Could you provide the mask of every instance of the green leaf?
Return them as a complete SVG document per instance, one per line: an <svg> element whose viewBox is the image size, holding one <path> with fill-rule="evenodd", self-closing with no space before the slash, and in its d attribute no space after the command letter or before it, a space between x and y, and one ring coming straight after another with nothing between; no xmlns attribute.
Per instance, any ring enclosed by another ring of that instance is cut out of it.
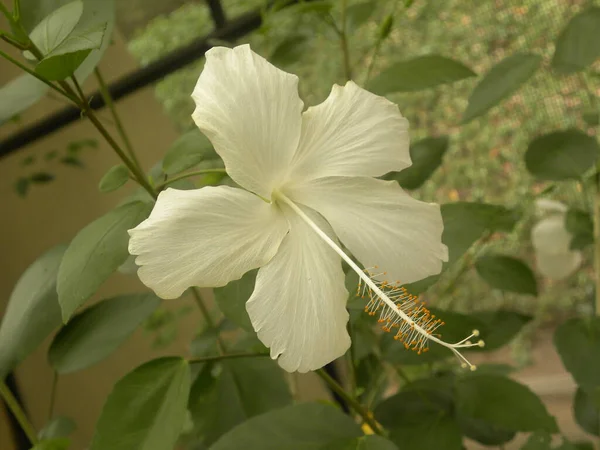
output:
<svg viewBox="0 0 600 450"><path fill-rule="evenodd" d="M467 123L475 118L484 114L493 107L501 102L501 100L510 96L534 74L538 68L542 60L540 56L535 54L520 53L509 56L494 66L483 78L474 89L469 99L468 105L462 119L463 123Z"/></svg>
<svg viewBox="0 0 600 450"><path fill-rule="evenodd" d="M499 446L512 440L515 436L516 432L499 427L477 418L458 415L457 420L463 434L467 437L487 446Z"/></svg>
<svg viewBox="0 0 600 450"><path fill-rule="evenodd" d="M600 437L600 408L594 401L592 397L581 388L578 388L575 394L573 406L574 415L577 423L587 432Z"/></svg>
<svg viewBox="0 0 600 450"><path fill-rule="evenodd" d="M387 439L377 435L368 435L357 438L347 438L335 441L332 442L318 448L318 450L398 450L398 447L392 442Z"/></svg>
<svg viewBox="0 0 600 450"><path fill-rule="evenodd" d="M394 92L407 92L423 90L444 84L453 83L460 80L471 77L476 75L473 71L461 63L451 59L438 55L425 55L409 60L396 63L384 70L368 84L368 89L373 92L379 95L383 95Z"/></svg>
<svg viewBox="0 0 600 450"><path fill-rule="evenodd" d="M168 151L163 160L162 167L163 172L168 175L172 175L186 170L195 166L204 160L211 159L215 159L217 156L209 140L198 130L196 129L186 133L176 140Z"/></svg>
<svg viewBox="0 0 600 450"><path fill-rule="evenodd" d="M364 24L369 21L376 9L378 1L370 0L372 1L367 1L350 5L346 10L346 14L347 28L350 30L356 30Z"/></svg>
<svg viewBox="0 0 600 450"><path fill-rule="evenodd" d="M238 450L242 448L246 450L313 450L340 439L358 437L362 435L360 428L351 418L332 406L318 403L304 403L269 412L253 418L241 424L222 437L212 446L210 450Z"/></svg>
<svg viewBox="0 0 600 450"><path fill-rule="evenodd" d="M100 181L98 187L101 192L110 192L114 191L118 189L126 183L129 179L129 171L124 165L120 164L113 167L107 171Z"/></svg>
<svg viewBox="0 0 600 450"><path fill-rule="evenodd" d="M424 384L420 383L409 385L406 389L382 402L374 411L375 418L390 431L389 438L401 448L416 450L462 450L462 438L460 429L452 416L453 404L451 387L437 379L429 379Z"/></svg>
<svg viewBox="0 0 600 450"><path fill-rule="evenodd" d="M38 436L39 440L48 440L56 438L63 438L67 437L76 430L77 426L73 420L67 417L59 416L54 418L49 422L39 431Z"/></svg>
<svg viewBox="0 0 600 450"><path fill-rule="evenodd" d="M461 376L457 381L456 386L457 412L467 418L475 418L504 429L516 431L526 431L545 430L551 432L556 432L557 428L554 418L548 414L544 405L541 401L529 388L510 379L502 376L485 374L481 375L473 375Z"/></svg>
<svg viewBox="0 0 600 450"><path fill-rule="evenodd" d="M221 311L227 318L246 331L252 331L253 329L250 319L246 310L246 302L250 297L254 289L256 274L256 269L245 274L241 279L232 281L223 287L214 289L215 300Z"/></svg>
<svg viewBox="0 0 600 450"><path fill-rule="evenodd" d="M57 286L63 319L66 322L76 309L92 296L103 283L128 257L128 245L129 237L127 231L135 227L149 215L153 205L141 202L134 202L122 206L95 220L80 231L71 242L65 254L59 270Z"/></svg>
<svg viewBox="0 0 600 450"><path fill-rule="evenodd" d="M393 333L387 333L382 336L381 345L384 357L388 362L404 365L419 365L441 360L453 356L452 352L447 348L436 343L430 343L428 351L419 355L417 352L405 349L403 344L393 339ZM442 337L444 341L451 342L457 342L469 336L474 329L479 330L483 338L485 335L485 324L476 318L471 316L450 311L446 311L435 308L430 308L431 313L445 322L437 331Z"/></svg>
<svg viewBox="0 0 600 450"><path fill-rule="evenodd" d="M217 339L217 333L215 329L209 327L200 333L194 338L190 344L190 353L195 357L201 357L218 354Z"/></svg>
<svg viewBox="0 0 600 450"><path fill-rule="evenodd" d="M552 438L550 434L543 431L532 433L523 447L521 447L521 450L551 450L551 442Z"/></svg>
<svg viewBox="0 0 600 450"><path fill-rule="evenodd" d="M483 256L479 257L475 263L475 267L478 274L492 287L499 290L537 296L537 282L531 269L523 262L519 259L504 255L490 253Z"/></svg>
<svg viewBox="0 0 600 450"><path fill-rule="evenodd" d="M537 178L543 180L556 181L579 178L593 166L598 157L600 150L597 140L578 130L570 129L551 133L538 137L530 143L525 156L527 170Z"/></svg>
<svg viewBox="0 0 600 450"><path fill-rule="evenodd" d="M313 13L319 15L327 15L331 10L333 5L331 0L315 0L317 1L303 2L290 5L280 9L280 13L285 13L294 16L304 14L309 14Z"/></svg>
<svg viewBox="0 0 600 450"><path fill-rule="evenodd" d="M49 89L47 85L31 75L26 73L14 79L0 89L0 126L27 109L41 99Z"/></svg>
<svg viewBox="0 0 600 450"><path fill-rule="evenodd" d="M124 295L100 302L78 314L56 335L50 347L48 355L50 364L58 373L63 374L81 370L95 364L108 356L130 337L139 325L150 316L160 303L160 299L152 294Z"/></svg>
<svg viewBox="0 0 600 450"><path fill-rule="evenodd" d="M21 197L25 197L27 194L29 190L30 186L30 181L28 178L24 177L20 177L14 184L14 188L17 194Z"/></svg>
<svg viewBox="0 0 600 450"><path fill-rule="evenodd" d="M237 425L246 421L250 418L274 409L284 407L292 402L291 394L283 377L282 372L275 362L265 357L230 359L222 363L222 371L215 385L215 389L195 399L190 398L192 416L195 424L204 430L205 445L211 444Z"/></svg>
<svg viewBox="0 0 600 450"><path fill-rule="evenodd" d="M55 176L51 174L46 172L39 172L32 174L30 177L30 181L37 184L45 184L54 180Z"/></svg>
<svg viewBox="0 0 600 450"><path fill-rule="evenodd" d="M63 43L75 28L83 13L84 5L81 0L75 0L64 5L53 11L46 17L34 28L29 37L44 56L48 55Z"/></svg>
<svg viewBox="0 0 600 450"><path fill-rule="evenodd" d="M56 291L56 279L59 268L66 246L58 246L44 254L31 265L21 276L10 296L0 327L0 380L4 379L6 375L42 343L49 334L61 324L61 316Z"/></svg>
<svg viewBox="0 0 600 450"><path fill-rule="evenodd" d="M91 450L172 450L181 432L186 414L186 408L190 387L190 370L187 362L183 358L173 357L152 360L129 373L115 385L102 410L91 445Z"/></svg>
<svg viewBox="0 0 600 450"><path fill-rule="evenodd" d="M588 317L586 318L573 318L563 323L556 331L554 337L554 343L565 367L571 374L579 386L587 390L592 391L600 387L600 317Z"/></svg>
<svg viewBox="0 0 600 450"><path fill-rule="evenodd" d="M576 15L572 18L560 35L556 43L555 51L552 62L552 65L557 72L561 74L570 74L584 69L591 65L600 55L600 40L591 37L596 36L600 26L600 7L591 7Z"/></svg>
<svg viewBox="0 0 600 450"><path fill-rule="evenodd" d="M444 224L442 240L449 248L449 264L453 263L465 253L473 243L483 236L487 232L503 231L507 232L512 230L517 220L517 213L502 206L480 203L458 202L440 205Z"/></svg>
<svg viewBox="0 0 600 450"><path fill-rule="evenodd" d="M115 25L116 18L115 9L115 0L84 0L84 11L81 19L76 28L75 32L87 32L105 26L102 43L99 49L92 50L91 52L75 72L75 78L81 83L92 73L100 61L111 42L111 38Z"/></svg>
<svg viewBox="0 0 600 450"><path fill-rule="evenodd" d="M573 236L570 246L571 249L576 250L582 249L594 243L593 228L593 222L590 214L586 211L575 209L569 209L566 214L565 219L565 224L566 228Z"/></svg>
<svg viewBox="0 0 600 450"><path fill-rule="evenodd" d="M35 69L38 74L52 81L57 80L63 80L74 74L77 69L86 59L92 50L100 48L103 40L106 29L106 24L100 24L91 29L78 31L72 34L42 60L37 65Z"/></svg>
<svg viewBox="0 0 600 450"><path fill-rule="evenodd" d="M48 440L43 440L39 442L33 447L29 450L67 450L71 443L70 439L66 438L58 438L54 439Z"/></svg>
<svg viewBox="0 0 600 450"><path fill-rule="evenodd" d="M60 159L61 163L69 166L83 168L84 166L83 162L78 158L74 156L66 156Z"/></svg>
<svg viewBox="0 0 600 450"><path fill-rule="evenodd" d="M308 37L301 35L293 35L286 38L275 47L269 59L271 63L277 66L286 66L298 61L306 51L307 47Z"/></svg>
<svg viewBox="0 0 600 450"><path fill-rule="evenodd" d="M416 189L423 185L431 176L436 169L441 165L443 157L448 148L449 141L447 136L436 138L425 138L410 145L410 153L412 165L400 172L392 172L383 177L387 180L396 180L403 188L411 190Z"/></svg>
<svg viewBox="0 0 600 450"><path fill-rule="evenodd" d="M485 347L480 350L487 351L496 350L508 344L527 323L532 320L532 317L521 314L517 312L504 310L496 310L498 311L475 312L470 315L479 320L484 324L484 328L481 332L481 337L485 343ZM481 368L478 368L478 372L481 373Z"/></svg>
<svg viewBox="0 0 600 450"><path fill-rule="evenodd" d="M594 109L587 109L589 110L583 112L582 117L586 124L593 127L600 125L600 112Z"/></svg>

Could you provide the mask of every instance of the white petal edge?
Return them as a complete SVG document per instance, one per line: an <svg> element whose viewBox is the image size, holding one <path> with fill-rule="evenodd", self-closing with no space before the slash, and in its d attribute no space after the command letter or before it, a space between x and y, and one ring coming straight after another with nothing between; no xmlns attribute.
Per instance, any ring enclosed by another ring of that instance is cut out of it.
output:
<svg viewBox="0 0 600 450"><path fill-rule="evenodd" d="M386 181L363 177L330 177L311 181L289 189L289 197L293 200L314 209L323 215L331 225L336 234L342 242L366 268L378 267L377 272L385 272L379 279L403 284L417 281L440 272L442 268L442 262L448 260L448 250L441 240L443 229L443 223L439 205L415 200L402 190L395 181Z"/></svg>
<svg viewBox="0 0 600 450"><path fill-rule="evenodd" d="M192 117L198 127L210 140L225 164L228 173L239 185L269 199L273 189L278 186L283 178L299 142L303 104L298 95L298 77L280 70L252 51L248 45L242 45L234 48L214 47L206 53L206 63L192 94L196 107Z"/></svg>
<svg viewBox="0 0 600 450"><path fill-rule="evenodd" d="M572 251L564 253L546 253L535 251L536 261L536 265L539 272L543 276L557 281L567 278L577 270L581 264L582 260L581 252L577 251Z"/></svg>
<svg viewBox="0 0 600 450"><path fill-rule="evenodd" d="M305 111L302 116L302 132L298 149L293 159L290 177L290 183L330 176L380 176L391 171L399 171L411 165L409 146L408 121L400 113L397 106L385 98L371 93L361 88L350 80L344 87L334 85L329 96L324 102Z"/></svg>
<svg viewBox="0 0 600 450"><path fill-rule="evenodd" d="M565 214L557 214L545 218L541 220L533 227L531 232L532 244L537 251L547 254L567 254L570 250L570 244L573 236L567 231L565 223Z"/></svg>
<svg viewBox="0 0 600 450"><path fill-rule="evenodd" d="M150 217L130 231L129 252L137 257L134 262L139 266L138 275L141 281L159 296L166 299L177 298L189 287L219 287L239 278L246 272L266 264L275 254L289 228L289 224L277 206L265 202L256 196L243 190L224 186L185 191L168 189L160 193Z"/></svg>
<svg viewBox="0 0 600 450"><path fill-rule="evenodd" d="M348 296L340 258L303 220L286 206L284 206L290 225L290 231L283 241L278 252L272 260L258 271L254 292L246 305L252 323L260 340L269 348L273 359L278 358L279 365L288 372L298 371L304 373L321 367L344 354L350 346L350 340L346 328L349 316L345 307ZM314 212L306 211L324 232L331 232L328 224Z"/></svg>

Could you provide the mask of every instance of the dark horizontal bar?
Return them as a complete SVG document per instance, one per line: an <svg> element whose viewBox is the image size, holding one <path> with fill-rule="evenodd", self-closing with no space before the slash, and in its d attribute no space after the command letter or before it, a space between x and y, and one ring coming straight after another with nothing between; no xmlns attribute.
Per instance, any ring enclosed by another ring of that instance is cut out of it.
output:
<svg viewBox="0 0 600 450"><path fill-rule="evenodd" d="M252 11L228 22L210 34L168 54L164 57L117 80L108 86L112 98L116 101L154 82L159 80L185 66L194 62L212 47L211 40L233 41L260 27L262 20L260 11ZM80 109L74 107L66 107L9 137L0 143L0 158L5 157L20 148L44 137L77 120L81 117ZM95 110L103 108L105 103L100 92L96 91L90 95L90 107Z"/></svg>

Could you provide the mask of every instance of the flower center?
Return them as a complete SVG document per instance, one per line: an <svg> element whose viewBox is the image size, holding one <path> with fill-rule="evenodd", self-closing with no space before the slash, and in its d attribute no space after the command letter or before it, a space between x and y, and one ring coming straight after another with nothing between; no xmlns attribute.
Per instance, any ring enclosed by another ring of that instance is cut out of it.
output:
<svg viewBox="0 0 600 450"><path fill-rule="evenodd" d="M399 283L391 284L384 281L379 281L375 279L385 273L371 274L368 270L364 271L322 230L293 202L281 192L274 192L273 199L279 199L286 204L305 221L316 234L344 260L359 276L359 291L370 300L365 309L370 315L374 315L381 309L379 322L383 324L383 330L389 332L393 329L396 333L394 338L404 343L405 348L414 350L419 354L427 351L429 341L435 342L451 350L462 363L462 366L475 370L476 366L472 364L460 353L459 349L478 346L483 348L484 344L482 340L472 343L470 339L479 335L478 331L474 329L470 336L456 343L447 343L434 334L435 330L445 323L438 319L424 306L424 302L418 302L417 297L408 293Z"/></svg>

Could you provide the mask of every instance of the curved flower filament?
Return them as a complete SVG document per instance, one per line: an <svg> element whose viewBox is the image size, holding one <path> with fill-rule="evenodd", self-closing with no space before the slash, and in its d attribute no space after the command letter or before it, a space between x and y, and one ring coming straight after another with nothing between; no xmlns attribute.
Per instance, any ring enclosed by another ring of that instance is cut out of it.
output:
<svg viewBox="0 0 600 450"><path fill-rule="evenodd" d="M286 196L280 192L275 192L274 197L285 203L309 225L318 236L342 258L359 276L359 293L370 299L364 310L372 316L381 311L378 321L386 332L395 331L395 339L403 343L406 349L411 349L420 354L428 351L429 340L435 342L451 350L462 363L463 368L469 367L472 371L476 369L458 349L476 347L484 347L484 341L471 342L471 338L479 336L479 331L475 330L467 337L457 343L449 343L442 340L440 335L434 333L444 322L431 313L417 297L408 293L399 283L391 284L385 281L379 281L375 279L385 273L371 274L368 270L364 271L324 232L292 201Z"/></svg>

